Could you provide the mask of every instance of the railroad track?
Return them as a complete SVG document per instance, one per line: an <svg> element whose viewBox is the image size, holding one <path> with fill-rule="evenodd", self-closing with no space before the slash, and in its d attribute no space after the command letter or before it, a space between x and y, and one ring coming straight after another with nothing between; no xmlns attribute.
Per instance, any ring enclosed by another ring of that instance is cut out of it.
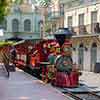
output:
<svg viewBox="0 0 100 100"><path fill-rule="evenodd" d="M89 92L85 93L87 92L83 93L73 93L69 91L65 91L67 92L62 92L66 95L69 96L74 99L77 100L100 100L100 95L97 94L93 92Z"/></svg>

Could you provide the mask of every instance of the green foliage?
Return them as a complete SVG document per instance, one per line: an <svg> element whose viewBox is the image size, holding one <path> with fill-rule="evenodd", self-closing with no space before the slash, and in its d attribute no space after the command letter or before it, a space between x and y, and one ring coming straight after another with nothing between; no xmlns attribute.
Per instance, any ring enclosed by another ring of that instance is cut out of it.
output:
<svg viewBox="0 0 100 100"><path fill-rule="evenodd" d="M10 1L12 0L0 0L0 24L3 20L5 15L6 16L8 14L10 6Z"/></svg>
<svg viewBox="0 0 100 100"><path fill-rule="evenodd" d="M51 32L50 24L51 23L47 22L45 24L45 32L47 32L47 33Z"/></svg>

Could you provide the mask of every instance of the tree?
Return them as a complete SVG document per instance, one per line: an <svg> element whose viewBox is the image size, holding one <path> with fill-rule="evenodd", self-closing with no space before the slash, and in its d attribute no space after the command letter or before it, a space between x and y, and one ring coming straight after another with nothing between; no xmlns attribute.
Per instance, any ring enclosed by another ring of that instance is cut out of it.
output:
<svg viewBox="0 0 100 100"><path fill-rule="evenodd" d="M10 9L13 3L14 4L20 4L25 0L0 0L0 27L2 27L2 22L3 22L6 15L10 13Z"/></svg>
<svg viewBox="0 0 100 100"><path fill-rule="evenodd" d="M51 26L50 22L46 19L45 24L44 28L45 26L44 30L45 28L45 32L50 33L51 31L51 27L49 26Z"/></svg>
<svg viewBox="0 0 100 100"><path fill-rule="evenodd" d="M11 0L0 0L0 23L2 23L2 21L3 21L5 16L9 13L10 9L10 6Z"/></svg>

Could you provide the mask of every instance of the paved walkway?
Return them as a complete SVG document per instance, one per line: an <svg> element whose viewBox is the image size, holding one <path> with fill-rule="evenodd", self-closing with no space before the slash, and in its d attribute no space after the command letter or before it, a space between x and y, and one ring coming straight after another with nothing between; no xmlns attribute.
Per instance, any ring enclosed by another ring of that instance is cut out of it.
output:
<svg viewBox="0 0 100 100"><path fill-rule="evenodd" d="M10 78L9 79L4 77L3 75L1 76L0 77L0 100L74 100L72 99L71 99L68 97L64 95L56 89L55 89L51 86L48 84L43 84L42 81L38 80L34 77L33 77L26 73L20 70L19 70L15 72L11 72Z"/></svg>
<svg viewBox="0 0 100 100"><path fill-rule="evenodd" d="M76 88L59 88L55 87L58 89L63 92L67 92L65 91L68 90L72 92L77 92L75 93L79 92L77 93L81 92L80 93L91 91L96 92L98 92L99 96L100 94L100 73L89 72L83 71L81 76L79 77L80 79L79 83L84 85L80 85Z"/></svg>
<svg viewBox="0 0 100 100"><path fill-rule="evenodd" d="M0 100L74 100L69 97L64 95L59 91L51 86L52 85L46 84L45 84L41 81L36 79L35 77L31 76L28 74L20 70L15 71L17 72L13 72L9 73L11 74L9 79L4 76L4 71L3 73L1 69L0 70ZM80 82L84 84L85 84L90 87L94 87L93 89L95 88L100 91L100 73L96 74L98 73L87 72L83 72L83 74L80 78Z"/></svg>
<svg viewBox="0 0 100 100"><path fill-rule="evenodd" d="M80 81L83 83L87 84L89 86L96 86L100 88L100 73L88 72L84 71L81 73L83 73L81 77L80 75Z"/></svg>
<svg viewBox="0 0 100 100"><path fill-rule="evenodd" d="M80 76L80 82L88 86L88 87L91 87L93 91L94 90L94 91L100 91L100 73L94 73L94 72L86 72L84 71L82 72L83 73L82 76ZM92 87L93 87L93 88Z"/></svg>

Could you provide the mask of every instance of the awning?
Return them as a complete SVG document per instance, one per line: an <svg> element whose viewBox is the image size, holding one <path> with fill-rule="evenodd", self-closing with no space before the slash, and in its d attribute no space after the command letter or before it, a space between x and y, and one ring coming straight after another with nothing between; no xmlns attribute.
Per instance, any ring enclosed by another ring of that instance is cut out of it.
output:
<svg viewBox="0 0 100 100"><path fill-rule="evenodd" d="M81 38L92 37L96 37L100 36L99 34L87 34L83 35L73 35L72 38Z"/></svg>
<svg viewBox="0 0 100 100"><path fill-rule="evenodd" d="M23 39L19 37L12 37L5 40L10 41L14 41L19 42L17 41L22 41Z"/></svg>
<svg viewBox="0 0 100 100"><path fill-rule="evenodd" d="M32 33L27 33L29 34L23 34L19 35L19 37L25 40L40 40L41 38L40 39L40 34L36 33L38 34L34 33L36 34Z"/></svg>

